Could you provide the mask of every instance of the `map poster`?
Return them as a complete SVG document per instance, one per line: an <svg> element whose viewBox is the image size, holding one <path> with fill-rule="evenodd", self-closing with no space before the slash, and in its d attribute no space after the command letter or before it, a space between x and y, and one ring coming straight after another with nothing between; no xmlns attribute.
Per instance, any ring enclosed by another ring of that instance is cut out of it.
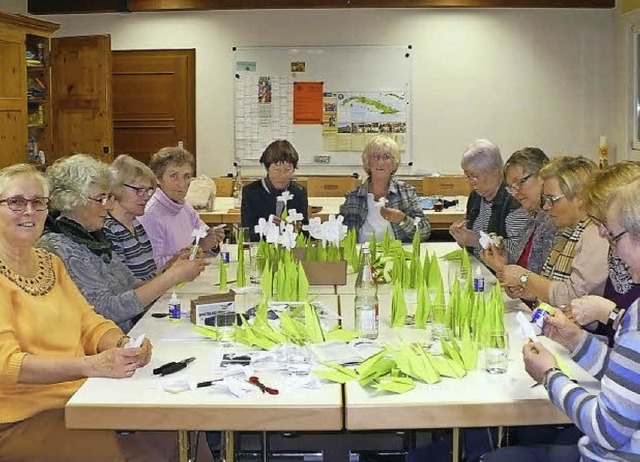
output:
<svg viewBox="0 0 640 462"><path fill-rule="evenodd" d="M401 148L403 147L407 121L406 104L406 93L399 91L389 91L385 92L341 92L325 93L323 103L323 122L324 148L329 151L362 151L366 143L377 134L386 133L397 141ZM332 138L333 133L337 133L337 142Z"/></svg>

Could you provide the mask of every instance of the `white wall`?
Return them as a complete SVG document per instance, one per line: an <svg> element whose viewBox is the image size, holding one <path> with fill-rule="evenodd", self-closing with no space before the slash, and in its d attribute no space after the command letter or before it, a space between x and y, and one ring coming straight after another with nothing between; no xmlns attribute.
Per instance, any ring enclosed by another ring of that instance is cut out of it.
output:
<svg viewBox="0 0 640 462"><path fill-rule="evenodd" d="M413 103L415 171L435 170L445 173L458 172L460 154L473 139L480 137L490 138L500 146L505 157L522 146L537 145L549 153L583 154L596 159L599 135L608 135L614 156L619 142L615 127L614 14L612 10L544 9L530 10L488 9L399 9L395 10L339 10L145 13L49 16L63 25L57 36L110 33L113 50L177 48L196 48L196 121L198 166L201 173L216 175L230 171L233 154L233 111L232 46L322 45L414 45ZM382 67L379 72L394 72Z"/></svg>
<svg viewBox="0 0 640 462"><path fill-rule="evenodd" d="M27 0L0 0L0 11L12 13L23 13L27 12Z"/></svg>

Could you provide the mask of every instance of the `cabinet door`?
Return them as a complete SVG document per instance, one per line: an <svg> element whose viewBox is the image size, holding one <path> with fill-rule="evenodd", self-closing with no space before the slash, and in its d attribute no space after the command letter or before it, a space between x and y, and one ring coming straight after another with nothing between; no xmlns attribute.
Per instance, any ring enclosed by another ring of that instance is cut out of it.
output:
<svg viewBox="0 0 640 462"><path fill-rule="evenodd" d="M26 74L24 62L25 49L24 34L15 30L0 30L0 65L1 69L0 76L0 168L17 163L26 161L27 137L26 128L27 122L26 109Z"/></svg>
<svg viewBox="0 0 640 462"><path fill-rule="evenodd" d="M51 47L51 88L53 155L51 160L77 153L89 154L106 162L111 162L113 141L112 117L111 76L112 69L110 37L106 35L71 37L52 39Z"/></svg>

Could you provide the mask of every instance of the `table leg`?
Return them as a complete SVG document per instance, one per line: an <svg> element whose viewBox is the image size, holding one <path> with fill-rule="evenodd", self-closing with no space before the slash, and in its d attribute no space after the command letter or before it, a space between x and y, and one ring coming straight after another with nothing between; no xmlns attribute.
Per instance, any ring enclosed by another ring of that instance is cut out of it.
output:
<svg viewBox="0 0 640 462"><path fill-rule="evenodd" d="M460 455L460 428L452 428L452 462L458 462L461 460Z"/></svg>
<svg viewBox="0 0 640 462"><path fill-rule="evenodd" d="M224 462L234 462L235 460L234 435L234 431L224 431L222 435L223 443L223 452Z"/></svg>
<svg viewBox="0 0 640 462"><path fill-rule="evenodd" d="M190 462L190 449L189 432L185 430L179 430L178 433L179 457L179 462Z"/></svg>

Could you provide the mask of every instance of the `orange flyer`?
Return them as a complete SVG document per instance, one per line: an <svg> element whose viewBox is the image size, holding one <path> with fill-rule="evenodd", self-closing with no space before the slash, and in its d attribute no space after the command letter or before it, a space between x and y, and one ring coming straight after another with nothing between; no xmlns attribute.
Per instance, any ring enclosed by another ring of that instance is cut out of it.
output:
<svg viewBox="0 0 640 462"><path fill-rule="evenodd" d="M294 82L293 101L293 124L316 124L321 125L323 122L323 82Z"/></svg>

